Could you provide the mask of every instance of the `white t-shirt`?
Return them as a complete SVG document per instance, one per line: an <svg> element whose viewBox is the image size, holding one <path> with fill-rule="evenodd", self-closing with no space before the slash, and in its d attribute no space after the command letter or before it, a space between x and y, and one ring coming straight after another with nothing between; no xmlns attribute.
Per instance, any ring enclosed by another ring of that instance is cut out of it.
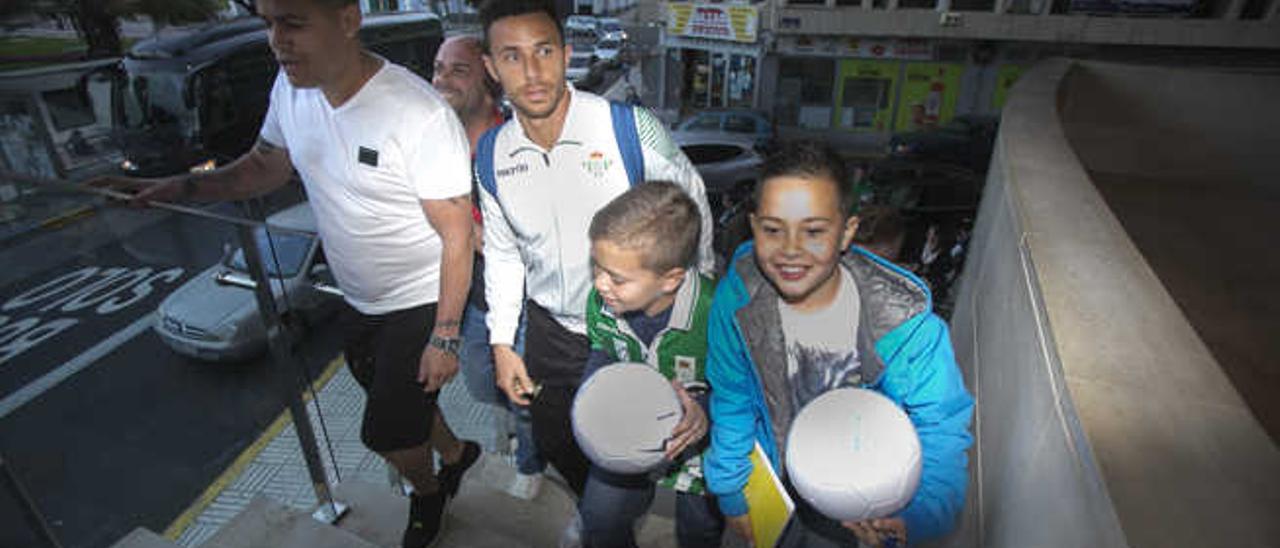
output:
<svg viewBox="0 0 1280 548"><path fill-rule="evenodd" d="M850 379L860 369L860 361L856 345L856 337L859 321L860 303L856 284L845 268L837 266L840 277L840 286L835 300L824 309L806 312L797 310L779 299L779 309L787 351L787 377L790 388L793 409L797 411L814 398L832 389L844 386L852 386Z"/></svg>
<svg viewBox="0 0 1280 548"><path fill-rule="evenodd" d="M266 142L285 148L292 163L301 176L316 217L328 261L348 303L364 314L383 314L438 301L442 242L426 218L420 201L442 199L468 194L471 188L469 141L453 110L427 82L406 69L384 60L381 68L346 102L334 109L318 88L295 89L281 71L271 92L269 109L260 132Z"/></svg>

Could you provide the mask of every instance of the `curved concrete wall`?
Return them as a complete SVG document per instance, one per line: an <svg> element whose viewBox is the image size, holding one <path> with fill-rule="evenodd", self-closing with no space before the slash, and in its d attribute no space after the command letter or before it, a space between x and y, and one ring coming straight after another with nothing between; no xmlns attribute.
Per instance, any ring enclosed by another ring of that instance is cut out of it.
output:
<svg viewBox="0 0 1280 548"><path fill-rule="evenodd" d="M970 500L963 524L949 544L967 546L1271 546L1280 535L1280 455L1100 194L1063 129L1060 106L1070 101L1068 83L1079 66L1065 59L1044 62L1022 77L1006 108L952 324L956 353L977 400Z"/></svg>

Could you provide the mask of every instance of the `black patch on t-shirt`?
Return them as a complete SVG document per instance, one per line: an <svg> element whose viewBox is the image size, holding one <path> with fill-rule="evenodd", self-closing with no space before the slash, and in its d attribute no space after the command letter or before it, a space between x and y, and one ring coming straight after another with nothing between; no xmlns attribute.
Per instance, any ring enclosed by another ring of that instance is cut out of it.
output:
<svg viewBox="0 0 1280 548"><path fill-rule="evenodd" d="M358 150L358 162L374 167L378 167L378 151L362 146Z"/></svg>

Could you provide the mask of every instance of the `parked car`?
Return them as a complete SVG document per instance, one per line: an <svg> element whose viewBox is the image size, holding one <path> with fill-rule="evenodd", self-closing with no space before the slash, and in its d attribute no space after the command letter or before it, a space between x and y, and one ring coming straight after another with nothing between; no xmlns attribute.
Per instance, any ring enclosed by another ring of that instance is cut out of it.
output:
<svg viewBox="0 0 1280 548"><path fill-rule="evenodd" d="M890 158L872 165L869 175L874 203L895 208L906 216L950 214L969 216L975 215L980 199L983 179L980 174L965 167L931 162L920 162Z"/></svg>
<svg viewBox="0 0 1280 548"><path fill-rule="evenodd" d="M579 30L595 32L598 25L597 19L593 16L587 15L569 15L564 22L564 28L567 30L579 31Z"/></svg>
<svg viewBox="0 0 1280 548"><path fill-rule="evenodd" d="M678 135L688 135L730 133L750 136L757 147L766 148L772 145L776 132L772 120L763 112L747 109L706 109L698 112L677 124L673 134Z"/></svg>
<svg viewBox="0 0 1280 548"><path fill-rule="evenodd" d="M595 54L598 60L612 66L617 64L620 60L620 56L622 45L619 41L612 39L604 39L597 44L595 48Z"/></svg>
<svg viewBox="0 0 1280 548"><path fill-rule="evenodd" d="M576 84L586 82L591 74L595 58L594 50L586 52L578 51L574 51L570 58L569 64L566 69L566 78L570 81Z"/></svg>
<svg viewBox="0 0 1280 548"><path fill-rule="evenodd" d="M673 137L702 177L713 218L713 248L722 262L727 260L736 245L749 237L749 228L746 222L754 186L761 174L764 161L751 136L721 133L710 133L678 134Z"/></svg>
<svg viewBox="0 0 1280 548"><path fill-rule="evenodd" d="M708 194L717 194L731 191L740 186L752 186L759 177L763 163L763 155L757 150L752 137L720 132L716 133L677 133L672 137L701 175Z"/></svg>
<svg viewBox="0 0 1280 548"><path fill-rule="evenodd" d="M620 20L616 18L602 18L597 21L597 33L602 40L614 40L620 42L624 42L629 38L622 25Z"/></svg>
<svg viewBox="0 0 1280 548"><path fill-rule="evenodd" d="M219 282L219 278L250 280L243 249L236 249L218 263L192 278L164 299L158 307L154 329L164 343L177 353L207 361L236 361L253 357L265 351L267 344L266 330L259 315L254 290ZM278 281L271 284L280 310L290 326L314 324L336 310L337 297L322 294L316 283L332 284L318 237L293 232L271 231L269 241L267 230L261 227L255 232L259 247L267 258L264 265L269 275ZM267 224L305 231L313 232L317 229L314 215L308 203L304 202L271 215ZM278 263L270 258L273 246Z"/></svg>
<svg viewBox="0 0 1280 548"><path fill-rule="evenodd" d="M986 116L959 116L945 124L930 130L901 133L891 137L887 151L890 156L897 159L936 162L959 165L980 173L986 171L992 154L998 123L997 118Z"/></svg>

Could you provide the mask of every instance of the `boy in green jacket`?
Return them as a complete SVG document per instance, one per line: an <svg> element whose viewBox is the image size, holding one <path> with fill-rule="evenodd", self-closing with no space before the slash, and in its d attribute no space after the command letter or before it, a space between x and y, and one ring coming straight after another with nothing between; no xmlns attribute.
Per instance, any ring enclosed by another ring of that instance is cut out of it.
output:
<svg viewBox="0 0 1280 548"><path fill-rule="evenodd" d="M684 407L684 415L667 442L665 457L673 464L671 473L655 483L677 491L676 532L680 547L719 547L724 522L713 499L707 495L701 472L701 454L709 424L705 408L707 388L705 377L706 327L715 283L692 268L698 252L700 217L696 204L680 187L668 182L645 182L622 194L596 213L589 228L594 287L588 298L586 321L591 350L584 373L584 380L601 367L618 361L647 363L670 379ZM649 476L623 476L592 466L580 505L585 547L635 547L635 521L647 511L654 497L655 481Z"/></svg>

